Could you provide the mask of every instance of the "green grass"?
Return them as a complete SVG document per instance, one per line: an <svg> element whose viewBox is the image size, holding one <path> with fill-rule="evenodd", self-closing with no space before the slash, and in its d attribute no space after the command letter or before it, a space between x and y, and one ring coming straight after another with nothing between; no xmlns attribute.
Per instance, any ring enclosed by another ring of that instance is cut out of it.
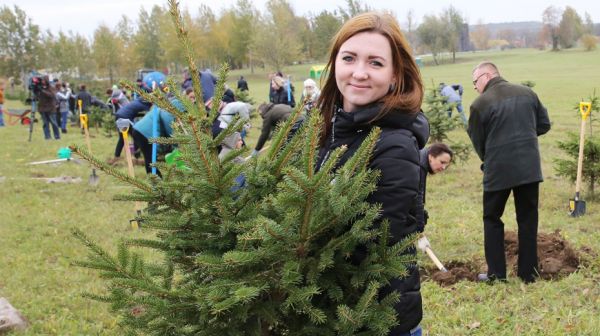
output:
<svg viewBox="0 0 600 336"><path fill-rule="evenodd" d="M19 125L0 128L0 174L4 179L0 184L0 253L0 296L5 297L29 319L31 327L21 335L121 335L116 318L110 314L107 305L81 298L82 291L102 291L103 282L95 272L71 266L71 261L85 258L87 250L71 236L70 229L77 226L103 246L113 250L120 239L153 233L130 231L128 221L134 213L133 204L112 201L112 197L129 189L100 172L100 185L94 189L86 184L91 171L88 164L65 163L60 165L28 166L28 162L55 158L58 149L69 144L85 144L83 136L74 127L59 141L43 141L41 125L36 123L32 142L28 142L28 128ZM533 50L515 50L506 52L461 54L456 64L422 68L425 83L430 86L439 82L460 83L465 87L464 104L466 110L477 94L471 87L471 70L479 61L490 60L498 65L503 76L514 83L530 79L536 83L535 90L548 109L553 125L552 130L540 139L545 179L540 192L540 232L551 232L559 228L568 241L578 249L586 246L600 254L600 207L583 191L588 207L585 217L574 219L567 216L568 199L574 195L574 185L556 175L552 166L552 158L564 156L555 143L566 136L565 131L579 131L579 118L572 109L575 103L600 87L600 52L566 51L555 53ZM490 286L464 281L452 287L441 287L431 281L422 284L425 315L422 325L427 335L600 335L600 258L587 257L587 264L576 273L558 281L543 281L525 287L511 275L508 284ZM433 248L442 261L483 259L483 240L481 214L482 176L474 152L468 162L454 165L446 173L429 178L427 206L431 217L427 232ZM268 93L268 79L264 69L257 69L253 75L249 70L231 72L230 85L235 87L235 80L241 73L248 79L251 92L257 103L265 101ZM92 130L94 154L103 159L111 158L116 138L106 138ZM311 65L298 65L284 70L293 75L297 99ZM31 178L38 176L54 177L61 175L79 176L84 180L79 184L49 184ZM507 230L516 230L513 204L510 200L504 218ZM452 138L468 141L465 131L455 131ZM253 145L259 131L255 126L248 145ZM10 100L6 105L11 108L23 107ZM421 261L426 266L433 266L422 254ZM135 174L145 174L140 166ZM259 118L253 122L259 126Z"/></svg>

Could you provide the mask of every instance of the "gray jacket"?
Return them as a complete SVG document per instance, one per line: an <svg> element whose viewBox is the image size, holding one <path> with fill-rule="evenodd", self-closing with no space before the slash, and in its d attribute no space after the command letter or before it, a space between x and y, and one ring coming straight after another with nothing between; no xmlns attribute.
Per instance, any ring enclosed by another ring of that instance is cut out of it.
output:
<svg viewBox="0 0 600 336"><path fill-rule="evenodd" d="M543 181L540 156L537 136L544 134L549 131L551 126L547 111L540 101L537 95L528 87L509 83L501 77L497 77L490 80L482 93L470 106L470 116L468 126L468 132L476 152L483 162L482 168L484 173L483 182L484 191L496 191L506 189L525 184Z"/></svg>

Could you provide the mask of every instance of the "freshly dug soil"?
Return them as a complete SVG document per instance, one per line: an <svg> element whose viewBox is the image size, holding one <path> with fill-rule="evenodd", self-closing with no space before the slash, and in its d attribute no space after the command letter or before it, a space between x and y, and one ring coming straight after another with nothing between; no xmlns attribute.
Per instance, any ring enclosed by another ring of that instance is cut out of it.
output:
<svg viewBox="0 0 600 336"><path fill-rule="evenodd" d="M426 270L423 276L424 280L429 277L442 286L449 286L463 280L476 282L480 267L477 263L470 262L450 261L444 265L449 272L444 272L440 271L436 268Z"/></svg>
<svg viewBox="0 0 600 336"><path fill-rule="evenodd" d="M568 242L561 237L559 229L552 233L538 233L538 255L540 274L540 278L545 280L558 279L563 277L576 271L580 264L580 258L579 253L572 248ZM470 281L477 281L477 273L485 273L486 266L484 261L447 261L444 265L449 272L442 272L434 267L427 268L423 270L423 281L430 279L443 286L449 286L463 280ZM508 273L516 274L517 270L518 252L518 236L516 232L512 231L505 231L505 246L507 267ZM585 253L592 254L586 251L583 251Z"/></svg>
<svg viewBox="0 0 600 336"><path fill-rule="evenodd" d="M572 248L568 242L561 237L559 229L554 232L549 234L543 233L538 233L537 249L540 272L540 278L547 280L561 278L576 271L580 263L580 258L578 253ZM505 246L507 263L516 275L517 270L518 250L518 237L516 232L512 231L505 232Z"/></svg>

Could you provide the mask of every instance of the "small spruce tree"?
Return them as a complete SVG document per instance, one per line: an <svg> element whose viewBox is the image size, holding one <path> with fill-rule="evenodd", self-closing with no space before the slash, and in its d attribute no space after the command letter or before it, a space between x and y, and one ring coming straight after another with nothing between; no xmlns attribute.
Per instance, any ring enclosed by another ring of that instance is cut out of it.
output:
<svg viewBox="0 0 600 336"><path fill-rule="evenodd" d="M463 129L463 125L458 115L448 117L448 111L455 106L447 102L447 97L443 96L432 82L432 87L426 90L425 99L425 106L424 113L429 122L430 130L430 143L443 142L449 145L452 149L455 155L459 160L464 161L468 160L471 149L470 145L463 142L450 139L449 133L456 129Z"/></svg>
<svg viewBox="0 0 600 336"><path fill-rule="evenodd" d="M600 112L600 99L594 91L587 101L591 102L591 112L587 122L589 127L589 131L584 140L584 152L582 172L582 181L588 182L588 188L590 192L590 196L594 197L594 190L600 176L600 139L593 133L593 127L595 123L594 116L594 112ZM562 159L558 158L554 159L555 166L554 167L558 175L568 178L573 184L576 180L578 156L579 156L579 133L567 132L568 139L563 141L558 140L558 147L567 154L568 159ZM575 109L578 120L582 120L578 102L574 108Z"/></svg>
<svg viewBox="0 0 600 336"><path fill-rule="evenodd" d="M107 173L136 188L135 192L116 198L120 200L148 202L148 207L141 216L142 228L157 231L155 238L125 240L118 248L117 255L111 255L76 228L73 233L90 249L90 257L77 265L98 270L107 282L107 294L87 294L91 298L109 303L127 334L173 335L385 335L397 322L393 306L399 299L397 292L381 298L378 291L392 279L406 275L406 263L414 261L400 253L413 244L414 238L388 246L389 225L371 226L379 214L379 207L364 201L374 189L378 173L366 168L381 130L375 129L352 158L341 167L334 169L344 149L336 150L319 170L315 172L322 121L318 113L314 113L296 135L288 140L288 134L301 112L301 106L276 131L269 149L259 157L242 164L235 163L233 159L247 149L233 150L220 162L215 148L224 138L243 126L239 118L213 140L209 129L217 113L216 106L207 115L202 103L194 104L177 92L175 83L168 81L171 92L182 102L187 114L175 108L162 92L140 93L145 98L176 116L182 122L175 124L175 135L171 138L150 139L158 143L177 143L187 170L159 163L163 179L152 176L148 179L132 178L92 157L85 149L73 146L74 151ZM193 73L197 72L176 1L170 0L169 7ZM350 258L359 244L367 247L369 254L360 264L354 264ZM145 260L135 248L147 248L158 252L161 257ZM222 96L226 74L225 66L220 72L215 97ZM201 97L199 80L194 75L193 86L197 97ZM240 174L245 175L246 185L239 189L235 181Z"/></svg>

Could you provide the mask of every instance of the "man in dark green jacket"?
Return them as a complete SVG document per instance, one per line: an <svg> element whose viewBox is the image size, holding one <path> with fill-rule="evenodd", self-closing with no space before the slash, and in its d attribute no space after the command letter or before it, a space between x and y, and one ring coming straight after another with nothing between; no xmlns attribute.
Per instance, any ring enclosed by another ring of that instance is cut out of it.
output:
<svg viewBox="0 0 600 336"><path fill-rule="evenodd" d="M511 191L514 196L519 238L518 275L525 283L533 282L538 273L537 248L538 214L539 183L543 181L539 149L537 137L550 131L550 123L547 111L535 93L528 87L509 83L501 77L497 68L493 63L485 62L476 66L472 74L474 89L481 95L471 104L468 132L476 152L482 161L483 179L483 200L484 246L488 272L479 276L479 280L506 280L506 266L504 246L504 224L501 219L506 203Z"/></svg>
<svg viewBox="0 0 600 336"><path fill-rule="evenodd" d="M252 155L256 156L261 150L271 134L272 130L274 130L278 123L286 121L293 111L291 106L284 104L263 103L258 108L259 113L263 119L261 134L260 135ZM304 118L301 114L290 132L290 138L298 130L304 120Z"/></svg>

